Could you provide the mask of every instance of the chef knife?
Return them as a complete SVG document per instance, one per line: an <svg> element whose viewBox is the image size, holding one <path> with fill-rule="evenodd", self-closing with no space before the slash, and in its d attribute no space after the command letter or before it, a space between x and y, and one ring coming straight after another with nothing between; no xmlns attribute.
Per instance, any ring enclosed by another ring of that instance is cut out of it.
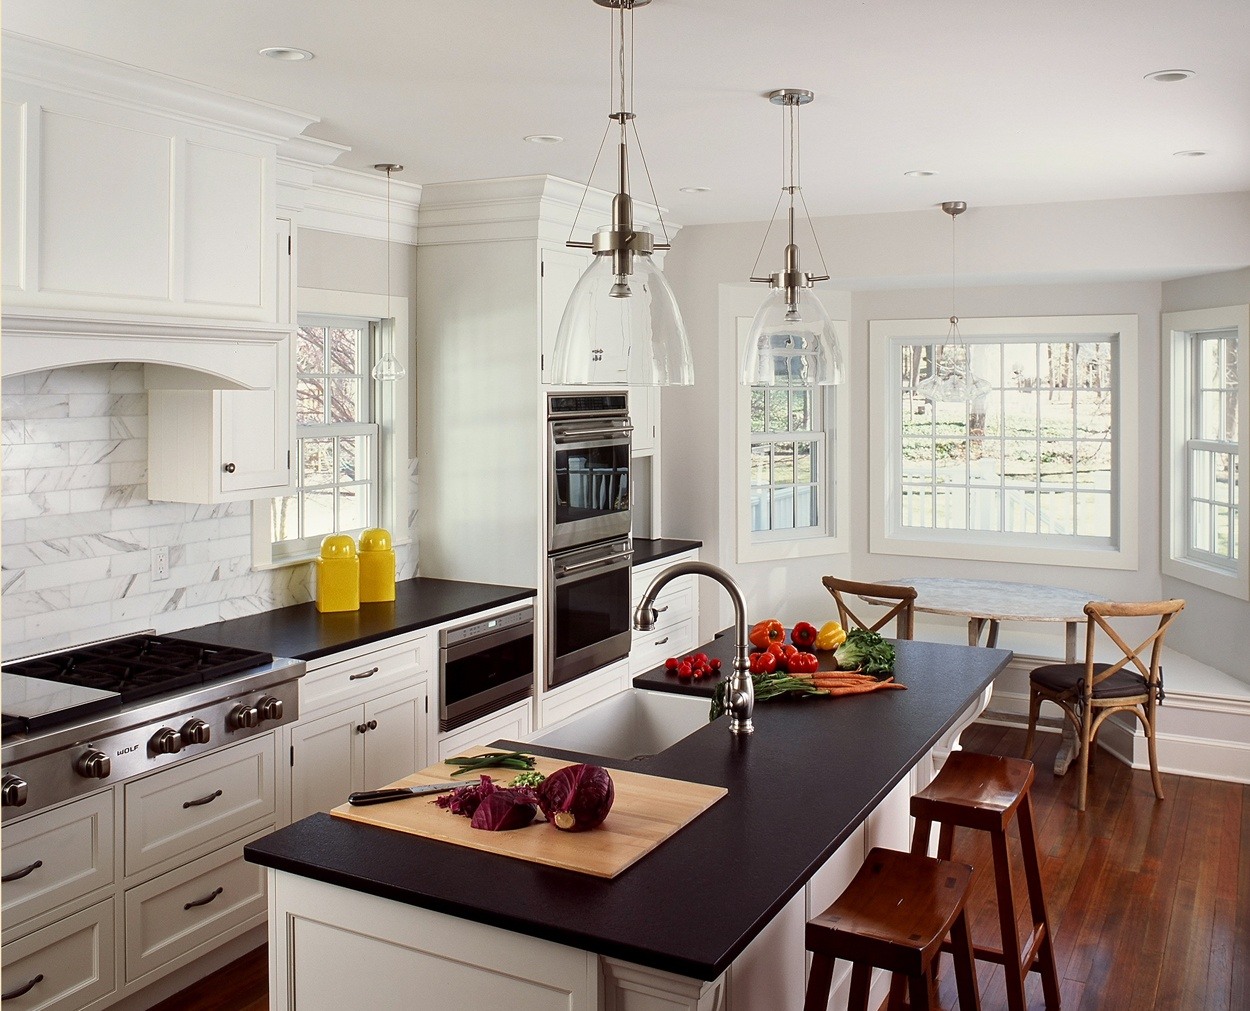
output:
<svg viewBox="0 0 1250 1011"><path fill-rule="evenodd" d="M383 803L413 797L445 792L467 784L451 782L438 784L388 788L350 793L348 803L355 806Z"/></svg>

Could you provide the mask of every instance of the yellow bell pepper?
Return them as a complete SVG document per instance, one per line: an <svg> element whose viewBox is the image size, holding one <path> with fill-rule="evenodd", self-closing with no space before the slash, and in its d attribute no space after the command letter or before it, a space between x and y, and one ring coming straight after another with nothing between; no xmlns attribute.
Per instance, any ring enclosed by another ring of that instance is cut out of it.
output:
<svg viewBox="0 0 1250 1011"><path fill-rule="evenodd" d="M838 621L829 621L819 629L814 644L814 649L822 651L830 651L835 650L846 640L846 633Z"/></svg>

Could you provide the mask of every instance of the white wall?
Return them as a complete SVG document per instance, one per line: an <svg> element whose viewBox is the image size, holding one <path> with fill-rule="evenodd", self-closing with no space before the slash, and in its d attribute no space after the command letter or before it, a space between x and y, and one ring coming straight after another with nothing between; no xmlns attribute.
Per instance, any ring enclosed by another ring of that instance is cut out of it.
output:
<svg viewBox="0 0 1250 1011"><path fill-rule="evenodd" d="M1214 666L1250 682L1250 655L1246 652L1250 639L1250 603L1165 575L1162 580L1163 595L1181 597L1187 600L1187 608L1169 634L1169 644ZM1250 268L1208 276L1167 282L1162 285L1162 310L1168 312L1250 303ZM1250 508L1243 485L1242 506ZM1243 462L1242 475L1250 474L1250 466ZM1240 424L1250 423L1250 419L1243 417Z"/></svg>
<svg viewBox="0 0 1250 1011"><path fill-rule="evenodd" d="M852 543L850 556L819 558L802 564L738 566L734 561L733 432L725 430L732 381L726 381L725 356L734 354L719 341L719 286L748 276L765 224L685 227L665 266L692 339L696 376L694 387L663 390L664 535L702 538L705 557L727 567L743 583L753 619L775 614L789 621L831 616L832 606L818 576L831 571L866 579L927 575L954 575L1005 578L1000 564L870 554L865 521L872 470L868 425L868 320L944 316L949 307L950 219L936 208L931 212L820 219L815 224L833 278L821 287L850 289L852 332L847 383L839 392L852 398L850 467ZM1161 279L1211 273L1250 264L1250 193L1041 206L971 209L957 221L958 312L965 317L990 316L1135 313L1139 318L1139 414L1139 457L1134 468L1139 509L1139 570L1135 572L1031 565L1015 568L1007 578L1087 588L1091 594L1140 599L1164 592L1159 567L1160 310L1164 307ZM1205 647L1224 628L1196 609L1185 615L1192 655L1212 664L1228 655ZM731 616L724 595L704 586L701 597L705 633L728 624ZM813 250L803 248L806 268L818 268Z"/></svg>

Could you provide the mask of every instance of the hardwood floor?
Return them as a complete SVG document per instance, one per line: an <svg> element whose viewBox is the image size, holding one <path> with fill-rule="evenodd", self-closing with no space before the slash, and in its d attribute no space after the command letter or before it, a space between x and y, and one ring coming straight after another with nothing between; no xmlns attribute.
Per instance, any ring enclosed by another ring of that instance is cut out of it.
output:
<svg viewBox="0 0 1250 1011"><path fill-rule="evenodd" d="M1033 757L1038 767L1033 796L1047 906L1054 934L1063 1006L1074 1011L1250 1009L1250 786L1164 775L1164 801L1155 802L1148 772L1134 772L1104 752L1091 769L1087 812L1075 810L1076 776L1054 777L1050 771L1059 735L1043 734ZM263 1011L266 1007L267 954L263 947L158 1006L157 1011ZM971 909L974 939L997 944L997 917L987 844L978 832L956 831L955 855L978 868ZM972 751L1018 756L1024 744L1024 731L980 723L963 734L964 747ZM979 961L978 976L984 1011L1007 1008L1002 969ZM942 1009L956 1007L954 976L946 962L941 981ZM1029 1008L1044 1007L1039 977L1029 974ZM1017 874L1018 908L1026 909L1023 878ZM1012 833L1013 856L1019 860L1018 842Z"/></svg>

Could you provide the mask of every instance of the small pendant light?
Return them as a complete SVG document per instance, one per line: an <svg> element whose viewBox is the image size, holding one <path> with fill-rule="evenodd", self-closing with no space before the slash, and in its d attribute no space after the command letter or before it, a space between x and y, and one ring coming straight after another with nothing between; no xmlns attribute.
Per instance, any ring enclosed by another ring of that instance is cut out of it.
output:
<svg viewBox="0 0 1250 1011"><path fill-rule="evenodd" d="M958 327L959 319L955 312L955 218L966 211L968 205L963 201L948 201L941 204L941 210L951 217L951 312L947 337L941 351L931 365L931 374L916 384L916 393L934 402L971 403L986 394L990 387L987 381L977 378L973 370L971 348L961 334Z"/></svg>
<svg viewBox="0 0 1250 1011"><path fill-rule="evenodd" d="M386 318L383 322L380 344L384 349L374 365L371 373L374 380L384 383L392 383L406 378L406 370L393 351L395 321L391 309L391 179L392 173L403 171L403 165L391 163L381 163L373 165L376 170L385 172L387 176L387 219L386 260L387 270L386 285L387 289Z"/></svg>
<svg viewBox="0 0 1250 1011"><path fill-rule="evenodd" d="M692 385L693 381L692 355L680 311L668 283L652 259L652 251L670 249L666 229L664 242L656 242L650 232L635 226L628 184L627 127L631 127L645 173L646 164L633 115L627 108L626 66L633 67L633 12L652 0L593 0L597 5L615 10L613 34L619 21L619 38L613 50L619 85L617 110L611 113L600 151L614 122L617 126L617 191L612 201L612 222L597 229L592 242L568 240L568 247L594 250L593 260L576 285L562 317L556 340L553 382L557 384ZM627 13L629 45L626 55ZM632 97L632 74L627 93Z"/></svg>
<svg viewBox="0 0 1250 1011"><path fill-rule="evenodd" d="M753 320L742 365L741 380L744 386L786 384L798 379L824 386L842 382L844 365L831 319L811 290L814 282L830 279L826 266L823 275L813 275L799 269L799 250L795 240L795 197L802 199L797 167L799 142L798 108L814 100L812 91L788 88L770 92L769 101L787 110L783 123L783 186L755 263L757 267L782 198L788 197L788 236L783 269L766 276L756 276L753 267L751 281L771 284L771 290ZM803 207L818 253L825 264L804 202Z"/></svg>

